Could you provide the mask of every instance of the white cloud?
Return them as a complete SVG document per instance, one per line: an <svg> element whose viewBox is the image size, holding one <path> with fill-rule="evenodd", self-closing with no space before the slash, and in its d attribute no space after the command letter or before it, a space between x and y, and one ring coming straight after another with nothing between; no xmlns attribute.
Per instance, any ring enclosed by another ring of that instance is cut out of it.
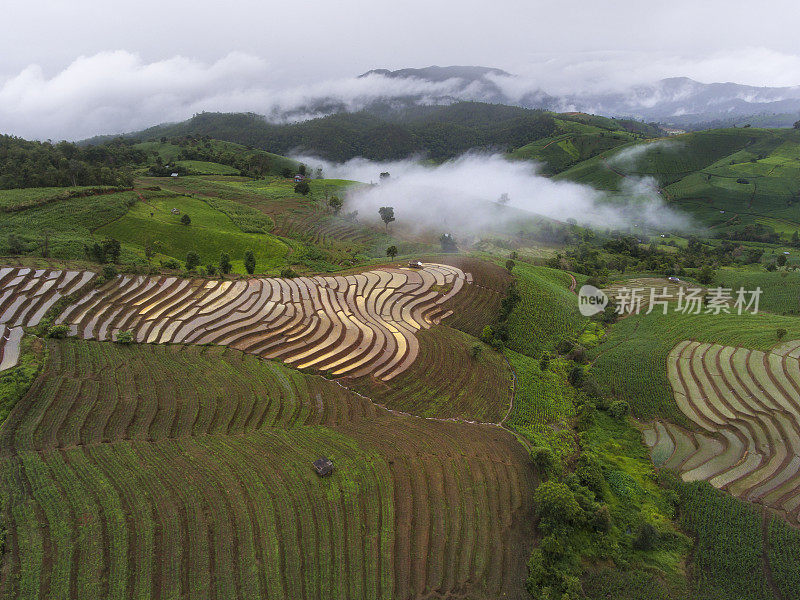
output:
<svg viewBox="0 0 800 600"><path fill-rule="evenodd" d="M513 222L519 219L519 214L510 214L495 203L505 192L510 198L508 206L561 221L572 218L581 223L604 228L628 227L632 223L656 228L688 230L693 226L684 214L668 207L659 196L653 181L633 180L625 184L621 194L612 196L585 185L552 179L539 175L538 166L526 161L508 161L503 156L471 153L436 166L430 166L411 160L388 162L375 162L364 159L354 159L342 164L332 164L310 156L295 156L314 170L321 166L326 176L372 183L377 183L381 172L390 172L391 180L360 189L347 199L345 211L358 210L361 218L376 219L380 206L393 206L398 223L403 220L403 225L454 233L475 233L500 227L508 217Z"/></svg>

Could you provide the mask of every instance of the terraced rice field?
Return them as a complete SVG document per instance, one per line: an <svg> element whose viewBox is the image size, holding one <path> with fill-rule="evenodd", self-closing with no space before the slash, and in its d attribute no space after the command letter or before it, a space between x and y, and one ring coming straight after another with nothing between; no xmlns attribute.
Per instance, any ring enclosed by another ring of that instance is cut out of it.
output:
<svg viewBox="0 0 800 600"><path fill-rule="evenodd" d="M320 276L289 279L254 279L227 281L165 277L121 276L88 294L69 307L58 317L57 322L70 324L73 333L85 339L112 340L122 331L132 331L137 342L158 343L215 344L228 346L269 359L277 359L300 369L311 368L328 372L335 376L372 376L386 382L404 371L416 360L420 347L415 332L429 327L450 314L447 302L467 284L468 276L458 268L427 263L423 269L389 268L342 276Z"/></svg>
<svg viewBox="0 0 800 600"><path fill-rule="evenodd" d="M38 325L45 313L62 297L78 291L86 285L94 276L93 272L3 267L0 271L0 371L12 368L18 361L21 341L25 327Z"/></svg>
<svg viewBox="0 0 800 600"><path fill-rule="evenodd" d="M427 420L393 414L329 381L222 347L137 345L129 346L74 340L50 340L45 371L12 411L0 432L0 480L6 547L0 596L10 598L500 598L525 598L524 575L532 538L532 494L536 481L525 452L510 434L497 427ZM335 473L320 480L309 463L322 454L334 459Z"/></svg>
<svg viewBox="0 0 800 600"><path fill-rule="evenodd" d="M765 352L721 345L686 341L679 343L668 356L668 371L676 403L698 431L690 431L667 422L656 422L653 428L645 431L645 441L651 448L654 462L680 471L684 481L706 480L740 498L765 505L782 514L792 523L800 525L800 340L785 343Z"/></svg>
<svg viewBox="0 0 800 600"><path fill-rule="evenodd" d="M442 319L442 323L465 332L475 337L479 336L485 326L495 320L499 313L501 301L505 297L513 278L506 269L487 261L465 256L437 257L434 261L444 263L463 271L470 285L462 288L462 292L452 298L448 304L453 313Z"/></svg>
<svg viewBox="0 0 800 600"><path fill-rule="evenodd" d="M487 349L475 358L470 354L476 339L449 327L442 326L431 330L419 331L418 338L420 348L419 355L412 365L388 384L367 376L346 383L348 387L391 409L431 418L455 418L468 421L499 423L509 410L512 397L513 383L511 371L501 354Z"/></svg>

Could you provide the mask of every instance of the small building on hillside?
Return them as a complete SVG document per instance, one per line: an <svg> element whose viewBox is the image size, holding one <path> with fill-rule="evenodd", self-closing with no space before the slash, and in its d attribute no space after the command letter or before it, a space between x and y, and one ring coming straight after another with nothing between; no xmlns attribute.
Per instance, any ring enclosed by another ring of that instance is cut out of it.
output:
<svg viewBox="0 0 800 600"><path fill-rule="evenodd" d="M321 457L312 462L312 464L314 469L318 476L322 477L330 475L334 469L333 462L329 459L325 457Z"/></svg>
<svg viewBox="0 0 800 600"><path fill-rule="evenodd" d="M296 174L294 177L294 181L295 183L299 183L303 181L304 177L300 174Z"/></svg>
<svg viewBox="0 0 800 600"><path fill-rule="evenodd" d="M172 208L171 211L172 214L176 215L180 214L180 210L176 208Z"/></svg>
<svg viewBox="0 0 800 600"><path fill-rule="evenodd" d="M420 269L424 267L423 263L419 260L413 260L408 263L409 268L415 268Z"/></svg>

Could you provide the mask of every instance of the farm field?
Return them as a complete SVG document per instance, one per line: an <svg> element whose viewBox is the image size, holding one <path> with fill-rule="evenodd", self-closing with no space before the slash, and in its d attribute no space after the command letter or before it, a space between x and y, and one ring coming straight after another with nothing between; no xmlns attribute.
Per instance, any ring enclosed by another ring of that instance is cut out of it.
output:
<svg viewBox="0 0 800 600"><path fill-rule="evenodd" d="M32 188L0 189L0 212L15 211L50 202L56 199L66 199L72 195L98 192L112 189L101 186L76 186L74 187L48 187Z"/></svg>
<svg viewBox="0 0 800 600"><path fill-rule="evenodd" d="M437 323L450 313L447 302L469 284L466 275L459 269L445 265L427 264L421 269L400 268L366 271L355 275L281 279L211 280L121 275L74 301L56 318L56 323L69 325L72 333L86 339L117 340L121 332L130 332L133 340L144 343L173 343L226 345L265 358L279 359L300 369L312 368L338 376L369 376L386 381L408 369L420 352L416 332ZM18 272L9 268L9 278Z"/></svg>
<svg viewBox="0 0 800 600"><path fill-rule="evenodd" d="M536 357L543 351L553 350L557 343L563 339L576 339L589 321L579 314L577 296L570 291L571 280L569 274L562 271L520 263L514 269L521 300L508 319L509 342L508 347L516 352Z"/></svg>
<svg viewBox="0 0 800 600"><path fill-rule="evenodd" d="M471 353L473 346L479 343L476 339L450 327L439 326L434 329L422 330L418 333L419 351L416 359L409 368L385 384L367 375L344 385L389 408L426 417L449 418L471 421L499 423L509 411L513 384L510 371L501 354L486 347L475 357Z"/></svg>
<svg viewBox="0 0 800 600"><path fill-rule="evenodd" d="M677 405L691 422L695 431L684 430L669 423L656 422L655 435L650 434L654 461L678 470L685 481L703 480L740 498L768 506L795 524L800 523L800 406L800 340L784 343L764 352L722 345L683 341L673 349L668 358L668 373Z"/></svg>
<svg viewBox="0 0 800 600"><path fill-rule="evenodd" d="M699 222L724 229L744 224L765 223L765 219L781 222L775 229L789 235L800 226L800 208L796 201L800 188L797 183L800 168L797 131L748 128L699 131L666 139L629 144L603 152L557 174L555 179L567 179L618 192L625 192L623 182L630 178L652 177L658 184L662 197L695 216Z"/></svg>
<svg viewBox="0 0 800 600"><path fill-rule="evenodd" d="M20 356L20 349L25 327L33 327L38 325L49 309L61 299L83 289L95 275L89 271L53 270L22 268L0 267L0 372L16 366Z"/></svg>
<svg viewBox="0 0 800 600"><path fill-rule="evenodd" d="M275 271L287 264L288 245L266 232L257 234L244 232L232 217L203 200L181 196L159 194L151 196L145 202L137 202L124 216L98 229L96 233L101 236L111 236L133 249L143 257L145 244L151 243L155 251L154 258L169 258L185 261L188 252L195 252L200 256L201 264L217 264L223 251L230 255L234 273L245 274L244 255L248 249L254 252L258 272ZM192 224L184 225L180 220L183 215L189 215ZM172 214L174 208L180 214Z"/></svg>
<svg viewBox="0 0 800 600"><path fill-rule="evenodd" d="M49 342L46 369L0 429L0 481L4 487L7 559L0 594L8 598L127 597L212 597L425 598L437 595L479 598L524 598L524 565L530 551L534 473L524 451L511 435L495 427L396 416L331 382L228 349L213 347L133 345L68 340ZM334 474L320 480L309 463L321 454L331 457L335 465Z"/></svg>
<svg viewBox="0 0 800 600"><path fill-rule="evenodd" d="M0 253L4 254L8 253L8 240L11 235L18 236L25 251L35 250L42 256L46 237L48 257L56 259L86 259L86 247L96 242L92 232L101 226L121 218L137 201L137 194L130 191L71 198L50 203L37 205L3 215L0 225Z"/></svg>
<svg viewBox="0 0 800 600"><path fill-rule="evenodd" d="M755 315L695 315L670 312L666 315L656 311L648 315L633 315L622 320L609 330L604 342L590 352L592 363L591 371L607 393L630 404L635 416L644 420L662 418L689 428L690 422L674 401L670 381L667 375L667 362L670 353L677 344L686 340L767 351L777 343L776 329L787 329L786 339L800 339L800 325L796 318L762 313Z"/></svg>
<svg viewBox="0 0 800 600"><path fill-rule="evenodd" d="M294 181L273 176L265 180L245 181L231 181L226 178L202 177L182 177L175 181L158 178L141 178L142 185L155 185L180 193L190 193L196 196L218 198L237 202L261 212L273 220L275 226L272 233L281 237L291 238L320 247L342 257L352 257L356 254L369 251L377 247L383 252L390 243L385 236L357 223L331 213L325 206L325 193L342 196L345 190L355 182L339 180L307 180L311 189L308 197L294 192Z"/></svg>

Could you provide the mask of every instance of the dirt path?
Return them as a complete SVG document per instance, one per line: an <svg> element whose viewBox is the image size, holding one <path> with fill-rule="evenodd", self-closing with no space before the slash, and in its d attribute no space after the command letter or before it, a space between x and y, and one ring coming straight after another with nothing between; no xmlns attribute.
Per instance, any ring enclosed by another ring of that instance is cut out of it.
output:
<svg viewBox="0 0 800 600"><path fill-rule="evenodd" d="M575 278L571 273L567 273L569 276L571 280L570 286L569 287L569 291L573 293L576 293L577 282Z"/></svg>

